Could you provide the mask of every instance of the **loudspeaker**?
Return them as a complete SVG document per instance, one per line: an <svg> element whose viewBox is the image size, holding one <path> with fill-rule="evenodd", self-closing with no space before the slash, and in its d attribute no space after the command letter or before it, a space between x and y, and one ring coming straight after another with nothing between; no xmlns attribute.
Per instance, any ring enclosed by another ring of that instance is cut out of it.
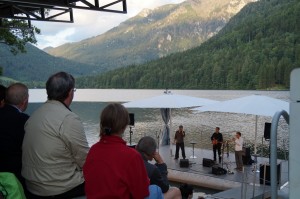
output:
<svg viewBox="0 0 300 199"><path fill-rule="evenodd" d="M271 181L270 174L270 165L266 165L266 174L265 183L266 185L270 185L270 179ZM264 165L260 165L260 184L264 184ZM281 167L280 164L277 164L277 184L279 184L280 180Z"/></svg>
<svg viewBox="0 0 300 199"><path fill-rule="evenodd" d="M205 167L210 167L214 165L214 161L210 159L204 158L203 159L202 165Z"/></svg>
<svg viewBox="0 0 300 199"><path fill-rule="evenodd" d="M250 157L251 157L250 151L250 147L244 147L242 148L243 152L243 156Z"/></svg>
<svg viewBox="0 0 300 199"><path fill-rule="evenodd" d="M264 129L264 137L267 141L268 140L270 139L271 123L267 123L266 121Z"/></svg>
<svg viewBox="0 0 300 199"><path fill-rule="evenodd" d="M251 156L242 156L243 165L252 165L253 161L251 158Z"/></svg>
<svg viewBox="0 0 300 199"><path fill-rule="evenodd" d="M129 117L130 121L129 122L129 126L134 126L135 122L134 115L134 113L129 113Z"/></svg>
<svg viewBox="0 0 300 199"><path fill-rule="evenodd" d="M212 168L212 173L216 175L222 175L227 173L226 169L222 169L224 168L217 166L219 165L214 165Z"/></svg>
<svg viewBox="0 0 300 199"><path fill-rule="evenodd" d="M189 167L189 160L187 159L180 159L179 165L180 167L185 168Z"/></svg>

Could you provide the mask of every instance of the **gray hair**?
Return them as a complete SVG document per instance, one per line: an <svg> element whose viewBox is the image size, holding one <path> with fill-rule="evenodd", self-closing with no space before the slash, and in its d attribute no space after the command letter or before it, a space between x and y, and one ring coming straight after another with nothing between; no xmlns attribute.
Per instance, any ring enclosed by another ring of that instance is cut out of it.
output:
<svg viewBox="0 0 300 199"><path fill-rule="evenodd" d="M75 85L75 80L73 76L65 72L59 72L50 76L46 83L46 88L49 101L50 100L64 101L68 96L69 93L71 89L74 89Z"/></svg>
<svg viewBox="0 0 300 199"><path fill-rule="evenodd" d="M144 136L146 137L142 137L139 141L136 148L140 153L145 153L147 155L151 156L156 151L157 145L155 139L149 136Z"/></svg>
<svg viewBox="0 0 300 199"><path fill-rule="evenodd" d="M5 102L8 104L14 105L18 105L20 104L29 97L28 88L27 86L21 83L14 83L9 86L6 91Z"/></svg>

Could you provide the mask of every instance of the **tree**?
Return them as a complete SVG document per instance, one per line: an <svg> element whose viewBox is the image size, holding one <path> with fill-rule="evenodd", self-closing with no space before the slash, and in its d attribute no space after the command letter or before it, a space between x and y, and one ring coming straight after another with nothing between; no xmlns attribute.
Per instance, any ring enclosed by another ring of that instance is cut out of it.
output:
<svg viewBox="0 0 300 199"><path fill-rule="evenodd" d="M25 45L27 43L29 43L36 44L37 42L35 35L40 33L40 31L37 27L33 26L30 26L27 21L23 20L15 20L0 18L0 42L10 46L10 50L13 54L17 54L18 52L22 52L22 53L26 52Z"/></svg>

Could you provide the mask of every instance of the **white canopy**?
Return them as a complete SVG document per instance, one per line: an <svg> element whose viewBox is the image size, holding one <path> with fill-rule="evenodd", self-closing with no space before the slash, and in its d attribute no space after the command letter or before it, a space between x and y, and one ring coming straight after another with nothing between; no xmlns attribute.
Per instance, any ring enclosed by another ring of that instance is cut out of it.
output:
<svg viewBox="0 0 300 199"><path fill-rule="evenodd" d="M289 112L289 103L285 101L265 96L259 95L250 95L252 96L248 96L216 103L212 105L209 105L193 109L193 110L204 111L226 112L235 113L249 114L265 116L272 116L278 111L284 110L288 112Z"/></svg>
<svg viewBox="0 0 300 199"><path fill-rule="evenodd" d="M249 114L256 115L255 134L255 139L254 152L256 155L257 126L257 117L258 115L265 116L274 116L274 114L278 111L285 110L288 114L289 110L289 103L285 101L265 96L259 95L250 95L252 96L248 96L230 100L225 101L216 103L211 105L206 105L202 107L191 109L193 110L202 111L202 112L206 111L221 112L236 113Z"/></svg>
<svg viewBox="0 0 300 199"><path fill-rule="evenodd" d="M127 108L183 108L194 107L212 104L213 104L219 101L217 101L203 98L192 97L190 96L180 95L168 93L169 94L165 94L149 98L133 101L122 104Z"/></svg>

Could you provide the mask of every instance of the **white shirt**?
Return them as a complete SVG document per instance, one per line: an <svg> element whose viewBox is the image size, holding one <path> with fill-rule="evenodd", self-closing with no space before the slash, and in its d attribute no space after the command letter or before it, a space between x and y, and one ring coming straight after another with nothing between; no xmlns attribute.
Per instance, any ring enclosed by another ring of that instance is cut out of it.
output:
<svg viewBox="0 0 300 199"><path fill-rule="evenodd" d="M235 139L235 151L242 151L243 143L243 139L241 136L238 140L238 138Z"/></svg>

